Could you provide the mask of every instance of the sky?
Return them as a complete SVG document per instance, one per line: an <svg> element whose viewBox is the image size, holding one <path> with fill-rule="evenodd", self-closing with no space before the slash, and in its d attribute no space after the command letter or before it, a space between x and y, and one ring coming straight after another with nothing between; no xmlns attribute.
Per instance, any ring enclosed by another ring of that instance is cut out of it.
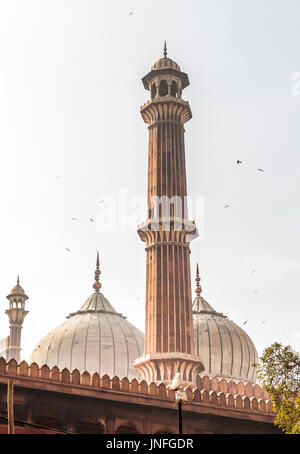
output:
<svg viewBox="0 0 300 454"><path fill-rule="evenodd" d="M0 268L0 339L9 334L6 297L18 277L29 298L26 304L29 311L22 329L22 357L27 360L40 339L82 305L91 293L97 248L100 254L102 291L118 312L122 312L139 329L144 330L145 292L145 246L136 234L137 224L146 219L146 204L143 215L133 213L135 201L146 197L148 132L140 114L140 108L150 97L140 80L163 54L163 40L167 40L168 54L189 75L190 85L183 92L183 99L189 101L194 116L185 126L186 165L189 196L201 198L203 206L195 219L201 235L191 243L191 267L193 276L198 261L204 298L219 312L228 313L229 318L244 328L255 344L259 354L274 341L300 349L300 245L299 241L300 217L297 199L300 189L299 169L300 165L299 145L300 96L294 85L300 71L300 4L298 0L194 0L181 1L73 0L0 0L0 199L1 203ZM127 224L118 219L111 228L101 228L102 200L116 200L119 218L127 210L132 214Z"/></svg>

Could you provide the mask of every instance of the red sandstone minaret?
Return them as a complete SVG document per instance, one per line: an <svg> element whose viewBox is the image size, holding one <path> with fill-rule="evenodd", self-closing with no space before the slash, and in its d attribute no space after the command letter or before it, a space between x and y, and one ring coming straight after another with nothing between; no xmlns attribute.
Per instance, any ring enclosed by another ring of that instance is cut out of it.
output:
<svg viewBox="0 0 300 454"><path fill-rule="evenodd" d="M139 227L138 232L141 238L146 244L147 263L146 280L145 350L143 357L136 359L135 366L143 375L147 381L171 381L177 372L181 372L184 382L195 382L196 374L204 369L200 358L194 355L194 350L189 245L190 240L197 236L197 230L194 222L188 220L186 205L187 188L186 180L184 136L184 125L192 116L189 103L181 99L182 90L189 85L188 77L173 60L168 58L165 44L164 57L153 65L150 72L142 79L145 89L150 90L150 100L141 107L141 114L149 129L148 188L148 220Z"/></svg>

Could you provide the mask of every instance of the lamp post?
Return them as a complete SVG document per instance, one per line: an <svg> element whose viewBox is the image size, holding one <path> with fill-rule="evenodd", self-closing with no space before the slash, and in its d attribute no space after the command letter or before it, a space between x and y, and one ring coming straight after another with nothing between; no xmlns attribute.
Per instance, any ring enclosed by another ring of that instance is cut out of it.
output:
<svg viewBox="0 0 300 454"><path fill-rule="evenodd" d="M178 433L181 434L182 434L182 401L180 400L178 400Z"/></svg>
<svg viewBox="0 0 300 454"><path fill-rule="evenodd" d="M7 399L7 403L8 423L8 434L14 434L14 417L13 404L13 400L14 384L12 379L8 379Z"/></svg>
<svg viewBox="0 0 300 454"><path fill-rule="evenodd" d="M175 391L175 399L178 404L178 432L181 436L182 432L182 403L186 402L188 401L186 393L183 388L183 386L181 378L181 374L178 372L175 376L172 383L169 387L171 390Z"/></svg>

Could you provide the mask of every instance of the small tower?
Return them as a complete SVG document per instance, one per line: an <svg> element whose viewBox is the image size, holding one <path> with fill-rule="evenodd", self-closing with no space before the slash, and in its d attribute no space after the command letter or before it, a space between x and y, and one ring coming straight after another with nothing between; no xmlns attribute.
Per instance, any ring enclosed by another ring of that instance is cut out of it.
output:
<svg viewBox="0 0 300 454"><path fill-rule="evenodd" d="M23 322L28 312L25 309L25 302L28 298L23 289L19 283L19 275L18 277L16 286L12 289L10 294L6 297L9 301L9 308L4 312L8 315L10 324L10 334L8 343L7 354L7 361L13 358L18 362L20 361L21 341L21 331Z"/></svg>

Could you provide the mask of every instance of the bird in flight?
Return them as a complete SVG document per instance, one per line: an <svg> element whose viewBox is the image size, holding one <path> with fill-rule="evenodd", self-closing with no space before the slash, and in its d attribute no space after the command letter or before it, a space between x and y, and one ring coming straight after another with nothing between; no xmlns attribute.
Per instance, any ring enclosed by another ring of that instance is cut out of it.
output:
<svg viewBox="0 0 300 454"><path fill-rule="evenodd" d="M95 222L93 218L90 218L91 223L92 222Z"/></svg>
<svg viewBox="0 0 300 454"><path fill-rule="evenodd" d="M241 162L243 161L238 160L236 161L238 165L243 163Z"/></svg>
<svg viewBox="0 0 300 454"><path fill-rule="evenodd" d="M226 208L230 207L230 205L225 205L224 208Z"/></svg>
<svg viewBox="0 0 300 454"><path fill-rule="evenodd" d="M259 168L260 169L256 169L259 171L264 172L264 170Z"/></svg>
<svg viewBox="0 0 300 454"><path fill-rule="evenodd" d="M69 252L71 252L69 248L64 248Z"/></svg>
<svg viewBox="0 0 300 454"><path fill-rule="evenodd" d="M255 271L256 270L252 270L251 273L254 273Z"/></svg>
<svg viewBox="0 0 300 454"><path fill-rule="evenodd" d="M133 15L133 12L131 12L130 11L129 16Z"/></svg>
<svg viewBox="0 0 300 454"><path fill-rule="evenodd" d="M263 324L267 322L265 321L260 322Z"/></svg>
<svg viewBox="0 0 300 454"><path fill-rule="evenodd" d="M69 219L73 220L77 220L77 218L72 217Z"/></svg>
<svg viewBox="0 0 300 454"><path fill-rule="evenodd" d="M257 293L258 291L259 290L255 290L254 293Z"/></svg>
<svg viewBox="0 0 300 454"><path fill-rule="evenodd" d="M242 324L244 325L249 321L247 320Z"/></svg>
<svg viewBox="0 0 300 454"><path fill-rule="evenodd" d="M104 202L104 200L101 200L99 203L99 204Z"/></svg>

